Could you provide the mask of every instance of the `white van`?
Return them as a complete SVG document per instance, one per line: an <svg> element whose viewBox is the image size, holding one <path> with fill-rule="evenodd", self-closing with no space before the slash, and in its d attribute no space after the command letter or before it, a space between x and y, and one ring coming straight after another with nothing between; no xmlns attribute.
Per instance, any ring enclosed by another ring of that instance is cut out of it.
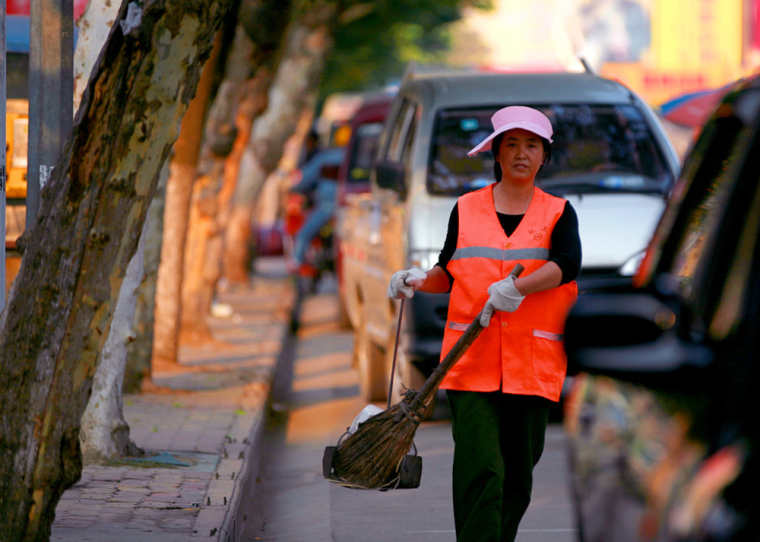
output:
<svg viewBox="0 0 760 542"><path fill-rule="evenodd" d="M381 400L386 394L395 335L396 303L386 297L388 280L394 271L415 265L427 270L436 263L445 238L449 215L458 195L493 182L493 160L490 152L468 157L465 153L491 132L490 115L506 105L527 105L540 109L551 119L554 129L551 161L537 175L537 186L568 199L578 214L583 256L579 285L581 292L600 285L629 280L658 221L679 168L678 159L655 115L641 99L621 84L587 73L497 74L459 73L413 75L403 82L386 121L371 179L372 193L355 198L338 226L345 232L344 270L353 277L351 291L343 296L357 334L356 357L360 372L362 393L366 400ZM399 357L399 373L406 386L417 387L437 363L446 318L448 295L417 293L408 305Z"/></svg>

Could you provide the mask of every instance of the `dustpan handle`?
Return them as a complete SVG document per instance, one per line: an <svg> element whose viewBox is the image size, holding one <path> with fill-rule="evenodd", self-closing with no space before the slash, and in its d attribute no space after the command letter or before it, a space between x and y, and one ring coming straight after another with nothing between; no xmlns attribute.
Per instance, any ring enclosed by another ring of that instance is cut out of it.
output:
<svg viewBox="0 0 760 542"><path fill-rule="evenodd" d="M409 406L410 410L415 411L421 406L422 401L431 395L439 386L448 371L459 359L484 329L480 322L481 311L469 325L463 334L452 347L444 358L426 381ZM509 276L518 277L525 268L518 262L509 274Z"/></svg>

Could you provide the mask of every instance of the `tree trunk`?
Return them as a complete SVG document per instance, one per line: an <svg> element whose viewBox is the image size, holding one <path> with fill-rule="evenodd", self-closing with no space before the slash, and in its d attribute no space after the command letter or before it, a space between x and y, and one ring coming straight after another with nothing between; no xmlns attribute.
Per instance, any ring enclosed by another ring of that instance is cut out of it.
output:
<svg viewBox="0 0 760 542"><path fill-rule="evenodd" d="M216 230L216 186L223 172L223 156L229 153L234 141L236 131L232 121L241 86L250 73L255 46L241 25L237 23L234 36L225 63L225 74L208 114L203 145L200 155L199 171L203 172L193 189L184 257L185 261L182 287L181 342L191 344L213 342L213 337L208 326L207 320L214 291L205 285L204 269L208 255L207 244Z"/></svg>
<svg viewBox="0 0 760 542"><path fill-rule="evenodd" d="M81 417L89 398L96 359L109 332L111 316L127 266L135 250L147 209L155 191L159 172L172 147L182 115L195 92L203 63L210 53L213 37L231 1L155 0L140 7L135 2L124 3L90 79L74 122L72 135L42 194L37 221L22 237L24 253L21 269L12 289L7 310L0 317L0 474L0 541L47 541L56 505L63 491L78 479L82 470L78 435Z"/></svg>
<svg viewBox="0 0 760 542"><path fill-rule="evenodd" d="M92 393L83 417L80 438L84 460L88 462L125 454L129 448L129 427L123 417L122 396L122 385L126 352L126 341L130 340L130 326L134 311L134 291L137 272L135 267L138 263L142 274L142 263L141 242L127 269L112 320L119 323L112 327L105 345L98 358ZM119 10L119 3L91 0L82 16L77 22L78 35L74 59L74 112L78 108L91 71L104 44Z"/></svg>
<svg viewBox="0 0 760 542"><path fill-rule="evenodd" d="M223 275L224 238L230 219L233 198L236 188L241 160L249 139L253 122L266 108L268 91L273 79L273 73L270 66L260 66L255 76L243 85L242 93L234 119L237 135L230 153L224 160L223 174L218 181L216 228L213 238L209 241L208 252L206 260L214 267L208 268L209 281L204 286L209 287L214 287Z"/></svg>
<svg viewBox="0 0 760 542"><path fill-rule="evenodd" d="M135 331L132 326L136 309L137 289L142 280L144 265L144 250L146 231L151 227L149 214L145 221L138 246L127 267L113 314L108 337L98 357L90 398L81 421L80 442L84 463L93 463L133 454L140 450L129 438L129 426L123 416L122 388L125 370L128 343L135 339Z"/></svg>
<svg viewBox="0 0 760 542"><path fill-rule="evenodd" d="M208 343L214 340L206 320L212 300L213 290L204 287L204 268L207 243L214 233L216 209L215 186L212 178L219 173L212 171L212 175L204 175L199 178L194 187L187 238L184 277L182 288L182 313L181 340L182 344L197 344Z"/></svg>
<svg viewBox="0 0 760 542"><path fill-rule="evenodd" d="M226 279L232 283L244 283L248 281L249 247L251 221L256 199L266 179L278 164L285 143L295 129L299 117L312 90L317 87L327 55L332 47L333 23L338 17L337 3L324 0L301 0L294 9L294 18L289 27L275 79L269 91L267 110L254 121L249 140L241 161L230 219L225 234L225 250L224 267Z"/></svg>
<svg viewBox="0 0 760 542"><path fill-rule="evenodd" d="M113 0L89 0L85 11L77 21L78 32L74 58L74 87L73 110L75 114L79 107L83 92L87 85L91 71L109 34L111 27L119 12L120 3Z"/></svg>
<svg viewBox="0 0 760 542"><path fill-rule="evenodd" d="M177 366L177 357L182 310L182 290L185 248L187 236L192 188L195 180L204 118L212 85L215 62L221 42L217 35L214 52L204 68L197 91L183 119L178 139L175 144L169 168L170 174L167 184L163 229L164 234L157 283L152 372L167 370Z"/></svg>
<svg viewBox="0 0 760 542"><path fill-rule="evenodd" d="M127 345L127 359L123 387L124 393L134 393L139 391L144 380L150 377L153 343L154 317L157 279L162 243L166 187L169 171L167 162L162 169L156 193L149 207L146 219L147 227L142 233L144 269L143 279L137 290L137 299L133 327L136 339Z"/></svg>
<svg viewBox="0 0 760 542"><path fill-rule="evenodd" d="M209 112L205 133L200 169L208 173L208 187L197 191L188 235L199 238L198 242L188 244L186 254L185 281L183 287L183 329L182 340L190 341L209 336L206 320L222 271L223 235L228 221L231 198L234 192L240 158L248 140L253 119L266 109L267 96L277 58L272 52L279 48L288 19L290 1L280 1L276 5L248 0L241 3L238 13L238 23L230 50L225 63L225 75ZM214 209L214 216L204 214L204 210ZM195 224L192 217L198 217L202 223Z"/></svg>

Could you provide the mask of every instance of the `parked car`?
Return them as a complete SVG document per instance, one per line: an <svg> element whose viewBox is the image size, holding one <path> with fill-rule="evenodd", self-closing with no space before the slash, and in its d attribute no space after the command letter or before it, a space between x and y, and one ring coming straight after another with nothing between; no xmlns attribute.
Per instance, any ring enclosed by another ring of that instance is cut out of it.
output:
<svg viewBox="0 0 760 542"><path fill-rule="evenodd" d="M356 208L353 201L356 197L370 191L370 174L377 151L378 141L393 98L391 94L373 95L360 106L350 121L351 136L347 146L346 154L338 172L338 202L336 235L334 245L336 252L336 270L340 304L341 320L344 326L357 328L359 324L358 306L355 302L356 296L345 295L347 290L354 292L359 287L356 283L357 277L349 271L354 268L343 266L344 251L357 246L352 243L343 243L343 236L351 236L351 229L340 228L340 223L346 220L346 213ZM353 256L360 257L361 253Z"/></svg>
<svg viewBox="0 0 760 542"><path fill-rule="evenodd" d="M571 484L581 542L760 541L760 507L756 492L760 427L756 417L760 346L760 164L760 76L735 85L709 120L684 163L683 171L631 285L603 288L581 297L568 317L565 338L570 370L580 372L566 406L565 423L569 437Z"/></svg>
<svg viewBox="0 0 760 542"><path fill-rule="evenodd" d="M466 152L491 132L490 115L504 105L521 104L539 108L551 118L555 132L551 162L540 172L536 183L545 190L566 197L578 213L583 252L581 290L630 279L657 222L680 165L652 110L629 89L618 83L587 73L459 73L411 75L402 82L381 135L376 163L371 175L371 192L353 200L340 227L346 239L344 270L356 277L356 288L346 292L347 304L359 307L355 354L362 393L366 400L382 400L386 394L395 334L397 304L386 297L388 279L394 271L415 265L427 270L435 264L444 241L449 214L458 196L493 182L493 162L490 152L467 158ZM408 305L398 362L399 376L405 386L417 388L438 361L449 295L417 293Z"/></svg>

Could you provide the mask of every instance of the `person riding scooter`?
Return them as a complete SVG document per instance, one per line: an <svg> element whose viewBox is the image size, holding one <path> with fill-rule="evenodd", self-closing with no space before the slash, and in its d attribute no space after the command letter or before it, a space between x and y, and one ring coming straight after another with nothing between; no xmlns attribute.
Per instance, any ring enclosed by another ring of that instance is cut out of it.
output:
<svg viewBox="0 0 760 542"><path fill-rule="evenodd" d="M345 153L345 145L348 140L348 135L342 127L336 133L334 140L335 146L316 152L310 160L303 167L301 180L290 191L310 196L313 202L313 208L295 237L292 265L293 269L297 271L305 262L306 253L312 239L317 236L321 228L334 216L337 206L337 174L337 170L343 160Z"/></svg>

